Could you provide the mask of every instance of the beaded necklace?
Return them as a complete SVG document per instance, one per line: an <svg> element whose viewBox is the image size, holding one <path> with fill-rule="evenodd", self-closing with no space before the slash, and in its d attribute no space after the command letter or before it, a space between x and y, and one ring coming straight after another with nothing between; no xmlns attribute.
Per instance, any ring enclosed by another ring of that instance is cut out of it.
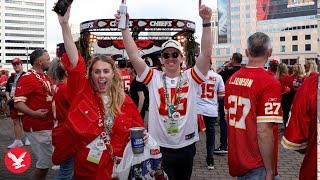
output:
<svg viewBox="0 0 320 180"><path fill-rule="evenodd" d="M182 75L180 74L179 76L177 85L175 89L176 89L176 99L170 106L169 102L170 102L168 89L167 88L166 78L166 74L163 74L163 81L165 97L165 102L167 106L168 113L168 117L171 118L172 118L172 114L175 112L177 112L177 107L179 106L181 98L181 93L182 89L181 84L182 86ZM177 102L175 106L174 104L175 104L174 102Z"/></svg>
<svg viewBox="0 0 320 180"><path fill-rule="evenodd" d="M113 153L113 149L110 142L111 140L110 133L111 135L113 124L114 126L114 117L111 113L110 108L110 104L108 99L106 96L105 101L106 99L107 103L100 99L100 102L103 102L104 112L103 110L101 114L99 103L98 106L98 113L99 119L98 126L100 127L104 126L104 131L102 131L101 136L104 142L104 143L108 149L112 160L115 161L115 158Z"/></svg>

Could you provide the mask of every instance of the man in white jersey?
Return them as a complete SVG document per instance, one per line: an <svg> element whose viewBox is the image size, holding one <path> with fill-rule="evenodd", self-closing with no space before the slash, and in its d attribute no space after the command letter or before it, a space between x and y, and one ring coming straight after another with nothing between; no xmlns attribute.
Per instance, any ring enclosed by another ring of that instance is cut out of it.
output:
<svg viewBox="0 0 320 180"><path fill-rule="evenodd" d="M197 106L198 114L202 114L206 127L206 146L207 154L206 158L207 168L210 170L214 169L214 163L213 154L215 146L215 128L214 126L218 116L218 99L221 100L224 98L224 93L225 89L223 80L221 76L210 69L206 77L206 80L199 88L197 96Z"/></svg>
<svg viewBox="0 0 320 180"><path fill-rule="evenodd" d="M169 40L162 44L161 53L162 55L161 60L166 70L164 74L160 71L149 68L139 55L138 49L132 38L129 29L122 30L122 34L126 51L132 64L138 75L137 80L146 84L149 90L149 124L148 129L150 134L157 142L161 149L163 163L164 169L170 180L186 180L190 179L192 173L193 159L195 152L195 142L199 140L197 120L196 99L196 95L200 84L204 82L207 73L209 69L209 65L211 58L212 45L211 20L212 11L209 7L202 5L200 0L199 5L199 14L203 21L203 30L201 42L201 53L198 58L194 67L181 73L181 64L184 59L180 43L173 40ZM116 22L119 22L120 16L116 14Z"/></svg>

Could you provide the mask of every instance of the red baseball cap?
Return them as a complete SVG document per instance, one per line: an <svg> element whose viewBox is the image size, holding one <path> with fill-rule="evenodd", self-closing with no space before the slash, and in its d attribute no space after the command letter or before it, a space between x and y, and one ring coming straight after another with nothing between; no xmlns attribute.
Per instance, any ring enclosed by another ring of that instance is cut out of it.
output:
<svg viewBox="0 0 320 180"><path fill-rule="evenodd" d="M21 64L22 62L20 58L14 58L11 63L14 64Z"/></svg>
<svg viewBox="0 0 320 180"><path fill-rule="evenodd" d="M270 65L278 65L279 63L279 61L274 59L270 61Z"/></svg>

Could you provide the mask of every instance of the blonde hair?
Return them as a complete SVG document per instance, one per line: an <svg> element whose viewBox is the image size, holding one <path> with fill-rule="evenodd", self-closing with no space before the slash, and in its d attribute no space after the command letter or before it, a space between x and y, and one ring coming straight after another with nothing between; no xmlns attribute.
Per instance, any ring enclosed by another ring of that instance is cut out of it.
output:
<svg viewBox="0 0 320 180"><path fill-rule="evenodd" d="M276 79L280 80L279 79L284 75L282 74L288 74L288 68L286 64L284 63L280 63L278 67L277 66L276 77L275 75Z"/></svg>
<svg viewBox="0 0 320 180"><path fill-rule="evenodd" d="M121 112L121 107L124 101L125 97L124 91L122 85L122 81L121 76L119 71L116 67L114 61L110 56L102 55L94 55L90 61L89 60L88 72L87 76L90 83L94 91L98 91L97 86L96 88L92 80L92 75L93 65L98 61L100 61L108 63L111 65L114 75L111 82L108 82L108 88L106 92L106 94L109 98L111 103L110 104L110 111L113 115L122 113Z"/></svg>
<svg viewBox="0 0 320 180"><path fill-rule="evenodd" d="M296 76L301 78L305 76L305 72L303 66L300 64L297 63L293 65L293 67L296 66L298 67L298 72L291 75Z"/></svg>
<svg viewBox="0 0 320 180"><path fill-rule="evenodd" d="M307 59L306 64L310 65L309 71L307 72L306 73L307 77L308 76L313 72L318 72L317 69L318 67L315 61L313 60L308 60Z"/></svg>
<svg viewBox="0 0 320 180"><path fill-rule="evenodd" d="M47 73L51 80L55 82L56 83L57 83L62 80L66 77L66 69L59 58L55 57L57 58L54 58L50 64L49 68L47 72Z"/></svg>

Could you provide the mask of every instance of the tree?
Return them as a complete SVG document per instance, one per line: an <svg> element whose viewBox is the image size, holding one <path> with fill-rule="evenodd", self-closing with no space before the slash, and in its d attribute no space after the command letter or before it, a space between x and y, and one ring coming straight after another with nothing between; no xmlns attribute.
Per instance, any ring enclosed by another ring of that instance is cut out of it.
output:
<svg viewBox="0 0 320 180"><path fill-rule="evenodd" d="M184 46L186 61L188 67L193 67L195 64L195 58L197 47L198 47L193 33L187 33L186 36L187 39L185 44Z"/></svg>
<svg viewBox="0 0 320 180"><path fill-rule="evenodd" d="M91 58L90 52L89 43L90 32L86 32L86 31L82 33L81 32L81 36L79 40L79 48L80 52L86 63L87 65L88 63L88 62Z"/></svg>

